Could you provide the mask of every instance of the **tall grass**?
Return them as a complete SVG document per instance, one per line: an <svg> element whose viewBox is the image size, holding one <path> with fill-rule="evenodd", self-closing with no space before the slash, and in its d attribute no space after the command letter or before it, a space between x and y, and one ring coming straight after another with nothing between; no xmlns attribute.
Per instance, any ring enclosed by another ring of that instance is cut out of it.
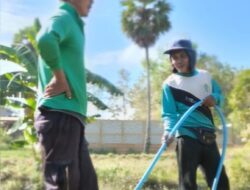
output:
<svg viewBox="0 0 250 190"><path fill-rule="evenodd" d="M154 154L116 154L112 153L106 154L96 154L92 153L91 156L98 175L100 190L128 190L133 189L146 169L149 165L153 158ZM42 190L41 173L37 168L31 153L31 149L27 149L9 150L1 150L0 155L1 156L0 163L0 177L1 181L0 186L0 190ZM250 144L243 147L231 148L227 151L226 167L230 180L232 190L246 190L250 189L249 180L250 182ZM177 189L178 177L177 170L177 166L175 158L175 153L172 151L167 151L162 157L156 166L145 185L144 190L164 190ZM199 189L202 190L208 189L200 171L198 174L198 179Z"/></svg>

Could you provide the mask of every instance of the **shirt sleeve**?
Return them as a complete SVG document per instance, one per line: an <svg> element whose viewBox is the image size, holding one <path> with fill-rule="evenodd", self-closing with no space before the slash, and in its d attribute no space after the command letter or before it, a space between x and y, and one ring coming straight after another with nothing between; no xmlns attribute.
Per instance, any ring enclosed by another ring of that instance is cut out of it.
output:
<svg viewBox="0 0 250 190"><path fill-rule="evenodd" d="M176 108L176 106L175 101L168 85L164 85L162 91L162 117L165 131L166 131L170 132L173 128L177 121L178 115Z"/></svg>
<svg viewBox="0 0 250 190"><path fill-rule="evenodd" d="M212 80L212 95L216 102L216 106L217 105L221 107L223 106L224 102L224 97L222 93L221 88L217 82L213 79Z"/></svg>
<svg viewBox="0 0 250 190"><path fill-rule="evenodd" d="M59 48L61 43L66 39L69 32L70 19L68 15L62 15L58 16L55 16L51 18L47 27L40 33L39 34L37 38L38 47L40 54L42 58L45 62L51 69L51 70L55 70L62 69L62 67L60 63L60 50Z"/></svg>

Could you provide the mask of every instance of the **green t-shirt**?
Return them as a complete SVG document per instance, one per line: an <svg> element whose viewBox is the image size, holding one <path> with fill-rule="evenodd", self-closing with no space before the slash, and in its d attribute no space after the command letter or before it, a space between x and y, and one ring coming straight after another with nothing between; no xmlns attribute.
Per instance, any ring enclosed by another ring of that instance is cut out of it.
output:
<svg viewBox="0 0 250 190"><path fill-rule="evenodd" d="M38 48L40 52L38 67L38 76L39 80L38 85L38 100L37 107L44 106L59 110L66 110L66 111L79 113L86 116L87 107L86 79L84 61L84 40L83 22L73 6L63 1L60 5L59 9L54 16L52 16L46 26L44 26L37 36ZM50 81L53 76L53 70L57 70L61 68L64 72L72 92L72 99L68 99L64 93L59 95L44 99L43 94L46 86Z"/></svg>

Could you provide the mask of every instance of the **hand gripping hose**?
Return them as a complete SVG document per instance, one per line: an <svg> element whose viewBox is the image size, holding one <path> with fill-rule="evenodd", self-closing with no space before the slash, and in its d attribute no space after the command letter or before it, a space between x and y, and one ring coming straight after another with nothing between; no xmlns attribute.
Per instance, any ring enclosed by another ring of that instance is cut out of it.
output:
<svg viewBox="0 0 250 190"><path fill-rule="evenodd" d="M212 190L216 190L217 189L218 181L222 168L225 156L226 149L227 143L227 131L225 119L219 107L217 105L215 108L219 115L221 119L223 126L223 137L224 135L223 142L223 148L221 158L217 171L216 176L213 183L213 187ZM148 178L153 169L160 158L162 154L167 148L167 144L165 143L163 143L158 151L155 156L153 160L148 168L142 177L139 182L136 186L134 190L141 190L141 189ZM191 107L189 108L175 125L169 134L168 138L166 141L166 142L171 138L173 137L175 133L186 119L187 118L188 118L191 113L198 107L202 104L204 100L200 100L200 101L196 103Z"/></svg>

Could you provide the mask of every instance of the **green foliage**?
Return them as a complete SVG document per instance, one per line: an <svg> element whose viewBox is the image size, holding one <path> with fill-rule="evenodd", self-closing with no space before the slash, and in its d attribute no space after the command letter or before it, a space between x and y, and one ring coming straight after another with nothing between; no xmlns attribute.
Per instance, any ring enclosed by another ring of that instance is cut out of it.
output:
<svg viewBox="0 0 250 190"><path fill-rule="evenodd" d="M5 85L8 87L3 90L1 99L5 98L2 102L6 103L6 98L12 96L16 97L18 93L21 93L23 98L28 98L35 99L36 94L37 74L37 52L30 41L27 40L31 38L26 38L25 35L19 32L15 35L19 36L23 36L25 39L22 41L18 38L17 43L15 43L10 47L0 45L0 60L7 59L5 60L11 61L17 64L22 68L28 72L22 72L8 73L4 75L0 76L0 86ZM30 26L28 30L31 32L33 30L32 35L34 41L35 39L35 35L37 32L34 26ZM26 29L23 30L26 31Z"/></svg>
<svg viewBox="0 0 250 190"><path fill-rule="evenodd" d="M26 27L20 30L15 34L13 44L19 44L28 43L31 49L32 48L36 53L38 52L37 47L36 39L34 38L41 28L41 24L38 18L37 17L34 21L33 25L31 26Z"/></svg>
<svg viewBox="0 0 250 190"><path fill-rule="evenodd" d="M207 70L218 83L222 89L225 99L224 105L224 109L223 109L226 115L227 115L232 111L230 108L229 103L230 99L231 99L229 95L234 85L232 82L235 78L235 76L237 72L238 71L226 64L224 64L220 61L214 56L211 56L204 53L203 53L199 55L197 63L197 67L203 69Z"/></svg>
<svg viewBox="0 0 250 190"><path fill-rule="evenodd" d="M10 148L11 139L9 135L7 135L7 132L2 128L0 128L0 150L2 150Z"/></svg>
<svg viewBox="0 0 250 190"><path fill-rule="evenodd" d="M230 162L228 160L228 174L230 177L231 185L233 185L232 189L243 190L250 189L250 183L249 185L250 177L250 161L249 163L250 157L250 153L249 155L250 149L250 144L248 143L243 147L239 149L235 150L235 152L231 155Z"/></svg>
<svg viewBox="0 0 250 190"><path fill-rule="evenodd" d="M249 142L250 140L250 123L247 123L247 124L246 128L242 130L240 135L241 135L243 143L244 142Z"/></svg>
<svg viewBox="0 0 250 190"><path fill-rule="evenodd" d="M250 134L249 130L250 126L250 95L249 97L250 91L250 70L248 69L249 70L244 70L238 73L238 74L233 82L233 87L229 97L230 97L230 100L229 105L232 110L232 112L230 115L230 120L233 124L233 125L238 131L242 133L244 140L250 140Z"/></svg>
<svg viewBox="0 0 250 190"><path fill-rule="evenodd" d="M250 104L250 99L249 95L250 91L250 70L242 70L244 71L239 72L234 82L234 87L230 95L231 100L230 103L230 107L231 105L232 109L236 109L236 108L241 110L244 109L244 110L249 108Z"/></svg>
<svg viewBox="0 0 250 190"><path fill-rule="evenodd" d="M171 73L171 66L169 60L165 58L167 57L161 56L156 60L151 60L150 73L151 71L151 84L152 92L151 90L152 106L152 119L155 120L159 120L161 117L161 94L162 84ZM132 88L129 94L130 96L131 104L135 110L135 113L133 117L136 119L146 119L146 113L144 112L140 112L145 108L146 96L146 90L145 75L142 75ZM146 64L147 63L143 62L143 66L146 70Z"/></svg>
<svg viewBox="0 0 250 190"><path fill-rule="evenodd" d="M121 90L122 88L123 94L124 95L117 97L111 98L110 97L108 102L109 108L108 112L112 115L109 116L112 117L114 119L123 119L121 120L131 119L132 114L133 114L131 110L131 103L129 98L130 84L130 74L127 70L123 69L122 69L118 71L119 76L118 85Z"/></svg>
<svg viewBox="0 0 250 190"><path fill-rule="evenodd" d="M98 114L96 115L88 116L85 121L87 122L85 123L92 123L93 122L97 120L95 119L101 116Z"/></svg>
<svg viewBox="0 0 250 190"><path fill-rule="evenodd" d="M33 144L38 141L37 140L36 134L35 130L33 126L34 120L34 113L36 106L35 98L34 96L30 98L16 98L12 97L12 98L9 97L8 99L9 103L12 107L23 108L25 113L23 116L19 117L19 121L14 124L8 131L8 134L12 134L18 132L16 131L21 131L23 132L24 140L29 144ZM15 146L21 145L21 144L25 145L27 143L14 142L12 143L16 145Z"/></svg>
<svg viewBox="0 0 250 190"><path fill-rule="evenodd" d="M87 81L90 85L91 84L98 86L100 88L105 89L111 94L116 96L120 96L123 95L123 92L118 88L106 79L96 74L95 74L87 69L86 70Z"/></svg>

